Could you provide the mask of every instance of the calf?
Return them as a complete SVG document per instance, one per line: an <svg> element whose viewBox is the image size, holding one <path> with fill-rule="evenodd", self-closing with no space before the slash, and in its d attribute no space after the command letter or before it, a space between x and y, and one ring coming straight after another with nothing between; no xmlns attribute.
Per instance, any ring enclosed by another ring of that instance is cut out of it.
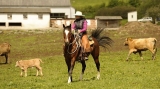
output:
<svg viewBox="0 0 160 89"><path fill-rule="evenodd" d="M38 72L40 72L41 76L43 75L42 72L42 68L40 66L40 62L41 64L42 60L38 58L34 58L36 59L24 60L17 61L15 66L18 67L22 68L21 69L21 74L19 75L23 76L23 71L25 74L25 78L27 75L27 69L31 67L36 67L37 71L36 77L37 75L38 77Z"/></svg>
<svg viewBox="0 0 160 89"><path fill-rule="evenodd" d="M156 38L144 38L138 39L126 38L126 40L124 44L126 45L124 46L129 46L129 53L126 60L128 60L129 57L131 53L135 53L136 54L138 52L142 60L143 60L142 54L141 51L144 51L149 50L152 54L152 60L156 59L155 58L156 52L157 52L156 43L157 42Z"/></svg>
<svg viewBox="0 0 160 89"><path fill-rule="evenodd" d="M7 65L8 61L8 55L10 52L11 45L8 43L3 43L1 44L0 45L0 56L5 56L6 60L5 64L6 63Z"/></svg>

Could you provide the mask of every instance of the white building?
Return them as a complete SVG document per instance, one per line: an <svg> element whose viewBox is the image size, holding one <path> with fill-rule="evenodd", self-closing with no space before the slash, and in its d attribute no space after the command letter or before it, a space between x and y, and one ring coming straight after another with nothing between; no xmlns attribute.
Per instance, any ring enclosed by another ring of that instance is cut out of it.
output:
<svg viewBox="0 0 160 89"><path fill-rule="evenodd" d="M135 21L137 21L137 11L131 11L133 12L128 12L128 22Z"/></svg>
<svg viewBox="0 0 160 89"><path fill-rule="evenodd" d="M50 27L50 19L65 18L74 18L75 9L71 6L70 0L0 0L0 29L11 29L15 28L24 29L33 29L42 28L46 28Z"/></svg>

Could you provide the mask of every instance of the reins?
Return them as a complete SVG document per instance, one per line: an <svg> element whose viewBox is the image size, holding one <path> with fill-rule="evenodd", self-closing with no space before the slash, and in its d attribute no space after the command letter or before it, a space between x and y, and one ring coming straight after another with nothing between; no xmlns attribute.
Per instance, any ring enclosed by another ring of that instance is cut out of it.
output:
<svg viewBox="0 0 160 89"><path fill-rule="evenodd" d="M79 44L77 41L77 38L79 41L79 36L77 34L73 36L75 37L75 38L73 42L71 43L69 43L67 51L70 55L71 54L75 53L78 49L80 45ZM74 44L75 42L76 44L76 48L73 52L69 52L70 45Z"/></svg>

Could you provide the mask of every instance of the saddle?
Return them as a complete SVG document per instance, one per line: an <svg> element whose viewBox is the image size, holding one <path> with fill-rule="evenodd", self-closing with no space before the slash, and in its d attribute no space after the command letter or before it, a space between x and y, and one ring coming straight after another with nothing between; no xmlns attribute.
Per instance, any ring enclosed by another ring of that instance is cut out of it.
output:
<svg viewBox="0 0 160 89"><path fill-rule="evenodd" d="M90 46L92 46L94 43L94 41L91 36L88 36L88 38ZM78 39L78 44L81 45L80 39L79 41Z"/></svg>
<svg viewBox="0 0 160 89"><path fill-rule="evenodd" d="M94 42L91 36L88 36L88 38L90 46L94 44Z"/></svg>

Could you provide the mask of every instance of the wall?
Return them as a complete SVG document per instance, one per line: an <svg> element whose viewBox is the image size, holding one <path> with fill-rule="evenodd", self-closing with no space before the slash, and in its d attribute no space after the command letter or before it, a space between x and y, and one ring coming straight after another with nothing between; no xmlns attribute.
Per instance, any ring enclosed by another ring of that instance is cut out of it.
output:
<svg viewBox="0 0 160 89"><path fill-rule="evenodd" d="M50 26L54 28L63 28L63 24L68 25L72 24L74 21L74 19L51 19L50 22ZM88 24L87 22L88 26L86 27L89 29L93 29L97 28L97 21L94 19L87 19Z"/></svg>
<svg viewBox="0 0 160 89"><path fill-rule="evenodd" d="M23 25L18 28L27 29L44 28L48 28L50 26L49 21L50 23L50 15L48 14L43 14L42 13L43 17L42 19L39 19L38 14L30 14L32 13L28 14L27 13L27 18L24 18L23 15L24 14L12 13L12 17L13 18L9 19L8 18L7 12L6 14L5 13L1 14L0 15L0 22L5 22L6 24L6 26L0 26L0 28L7 28L5 29L13 28L17 28L18 26L15 27L14 25L13 27L8 25L10 22L18 22L22 24Z"/></svg>
<svg viewBox="0 0 160 89"><path fill-rule="evenodd" d="M120 24L119 25L119 20L97 20L97 27L100 28L119 28Z"/></svg>
<svg viewBox="0 0 160 89"><path fill-rule="evenodd" d="M74 13L75 15L75 9L72 7L53 7L55 8L51 8L51 13L65 13L65 15L68 15L68 18L75 18Z"/></svg>
<svg viewBox="0 0 160 89"><path fill-rule="evenodd" d="M133 11L135 12L129 12L128 15L128 22L135 21L137 21L137 11Z"/></svg>

